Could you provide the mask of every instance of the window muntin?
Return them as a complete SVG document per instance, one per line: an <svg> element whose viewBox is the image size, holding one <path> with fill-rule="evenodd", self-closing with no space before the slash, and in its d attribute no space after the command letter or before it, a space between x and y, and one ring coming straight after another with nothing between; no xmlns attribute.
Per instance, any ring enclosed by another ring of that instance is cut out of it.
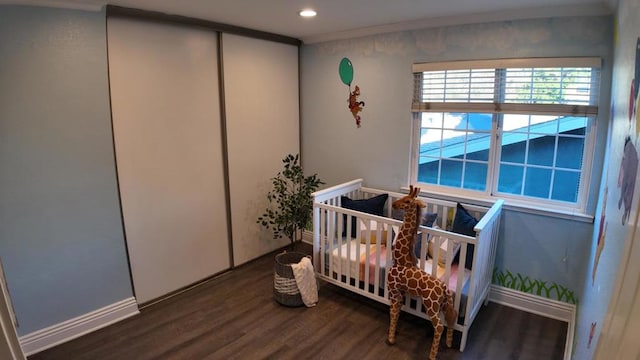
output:
<svg viewBox="0 0 640 360"><path fill-rule="evenodd" d="M497 192L563 202L577 203L584 157L587 141L587 127L590 118L574 116L547 116L503 114L503 128L500 134L500 147L498 187Z"/></svg>
<svg viewBox="0 0 640 360"><path fill-rule="evenodd" d="M422 112L418 173L417 178L419 182L483 191L486 191L486 177L488 170L489 156L489 145L492 129L492 114L460 113L440 113Z"/></svg>
<svg viewBox="0 0 640 360"><path fill-rule="evenodd" d="M440 64L414 64L415 92L412 108L417 122L418 135L414 147L413 180L429 187L438 187L437 191L471 190L486 196L527 199L542 203L551 203L556 206L584 210L588 178L585 173L590 170L590 165L593 143L591 127L594 123L597 107L599 72L599 61L590 58L583 62L589 66L580 66L581 59L542 59L541 63L554 65L545 67L523 66L525 59L516 63L521 66L509 68L488 67L463 69L464 65L447 63L439 71ZM482 61L484 66L492 61Z"/></svg>

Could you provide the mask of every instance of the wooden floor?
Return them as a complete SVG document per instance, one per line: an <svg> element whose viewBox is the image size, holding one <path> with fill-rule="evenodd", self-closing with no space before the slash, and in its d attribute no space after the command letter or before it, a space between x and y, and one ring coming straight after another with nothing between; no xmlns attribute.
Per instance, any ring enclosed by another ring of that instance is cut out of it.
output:
<svg viewBox="0 0 640 360"><path fill-rule="evenodd" d="M27 360L59 359L64 360L87 359L296 359L427 359L433 331L428 321L403 313L399 321L397 341L393 347L385 343L388 321L388 306L351 293L329 284L322 284L319 289L319 304L312 308L290 308L279 305L272 297L274 255L270 254L209 281L193 289L143 309L139 315L37 354L30 356ZM464 353L444 347L444 335L438 359L452 359L563 359L567 327L564 323L491 303L480 311L471 329ZM454 347L459 344L460 334L456 332Z"/></svg>

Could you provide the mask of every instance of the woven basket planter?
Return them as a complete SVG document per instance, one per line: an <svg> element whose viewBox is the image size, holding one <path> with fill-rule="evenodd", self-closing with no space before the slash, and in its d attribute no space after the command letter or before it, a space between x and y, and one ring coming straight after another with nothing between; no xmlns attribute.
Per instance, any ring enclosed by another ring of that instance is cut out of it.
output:
<svg viewBox="0 0 640 360"><path fill-rule="evenodd" d="M294 307L303 306L304 304L297 286L291 265L299 263L302 258L307 256L306 254L298 252L284 252L275 256L274 277L274 284L273 291L274 299L279 303L286 306Z"/></svg>

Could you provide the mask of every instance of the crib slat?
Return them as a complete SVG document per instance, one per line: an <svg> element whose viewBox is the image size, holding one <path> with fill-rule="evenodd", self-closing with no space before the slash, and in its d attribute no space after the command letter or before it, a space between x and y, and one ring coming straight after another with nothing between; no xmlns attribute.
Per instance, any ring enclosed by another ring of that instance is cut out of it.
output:
<svg viewBox="0 0 640 360"><path fill-rule="evenodd" d="M315 230L320 228L320 224L321 218L320 213L321 209L314 205L313 210L313 230L314 228L313 235L313 255L312 259L313 261L313 265L316 270L321 269L319 266L321 266L321 258L324 257L322 253L322 248L320 244L321 238L321 232Z"/></svg>
<svg viewBox="0 0 640 360"><path fill-rule="evenodd" d="M475 258L477 252L478 244L474 248L473 260L472 264L476 264L476 268L471 272L469 280L468 295L466 306L465 314L470 315L476 303L476 298L475 296L477 292L477 273L483 264L479 264ZM471 316L465 316L464 324L466 326L470 325L471 321ZM466 259L466 257L463 258L463 255L461 255L461 259Z"/></svg>
<svg viewBox="0 0 640 360"><path fill-rule="evenodd" d="M430 235L426 232L422 231L420 240L420 253L419 255L420 259L418 259L418 265L421 269L425 269L425 268L427 261L428 248L429 240Z"/></svg>
<svg viewBox="0 0 640 360"><path fill-rule="evenodd" d="M334 229L332 229L332 232L336 237L332 244L335 244L335 250L332 248L331 253L332 255L334 251L337 251L338 259L342 259L342 245L341 247L342 230L346 224L342 223L344 220L342 215L336 212L333 217L335 222L337 223L337 227ZM336 272L337 280L340 280L344 270L343 271L342 265L342 261L338 261L337 265L337 269L332 270ZM348 219L347 224L349 224Z"/></svg>
<svg viewBox="0 0 640 360"><path fill-rule="evenodd" d="M450 238L449 238L447 242L447 250L445 256L445 269L444 280L447 287L449 286L449 282L451 275L451 267L453 259L454 240ZM460 289L457 286L456 289Z"/></svg>
<svg viewBox="0 0 640 360"><path fill-rule="evenodd" d="M392 231L388 231L387 233L386 242L386 261L387 267L391 266L392 262L392 245L394 240L392 237ZM383 301L388 304L389 294L387 283L387 271L385 268L385 277L384 296Z"/></svg>
<svg viewBox="0 0 640 360"><path fill-rule="evenodd" d="M329 254L333 253L335 241L335 233L333 224L334 224L336 219L336 215L335 211L330 211L330 209L327 213L327 232L328 244ZM335 270L332 262L329 260L329 276L333 276Z"/></svg>
<svg viewBox="0 0 640 360"><path fill-rule="evenodd" d="M462 297L463 284L465 273L464 259L466 259L467 243L465 242L461 242L460 247L459 254L459 258L463 262L458 264L458 271L456 281L456 292L454 300L454 308L460 312L467 313L464 311L460 311L460 305ZM467 298L467 303L471 301Z"/></svg>
<svg viewBox="0 0 640 360"><path fill-rule="evenodd" d="M369 218L366 222L365 239L365 250L364 273L364 279L362 279L363 285L363 289L368 292L368 282L370 278L370 240L371 230L370 232L371 221ZM357 239L356 242L359 240L361 239ZM358 236L361 234L357 234Z"/></svg>
<svg viewBox="0 0 640 360"><path fill-rule="evenodd" d="M355 276L355 286L359 288L360 278L360 271L356 271ZM355 260L356 258L356 260L360 259L361 254L361 250L359 246L355 246L356 252ZM351 241L351 236L349 231L347 235L348 240ZM348 258L350 262L351 260L351 256L349 256ZM349 220L349 225L351 224L351 220ZM351 263L349 266L350 270L351 268ZM350 246L348 246L347 249L350 249ZM359 263L355 265L359 266Z"/></svg>
<svg viewBox="0 0 640 360"><path fill-rule="evenodd" d="M435 235L432 244L432 258L431 273L433 277L438 278L438 269L439 263L438 258L439 260L440 256L441 245L443 241L443 237L439 235Z"/></svg>
<svg viewBox="0 0 640 360"><path fill-rule="evenodd" d="M338 227L340 241L338 241L339 251L338 257L340 260L339 262L342 266L342 253L341 251L343 243L347 243L350 232L351 222L349 214L346 218L346 223L344 223L345 217L342 213L337 215L340 224ZM341 276L345 275L346 282L351 276L351 264L349 259L351 258L351 250L349 246L346 247L346 262L347 268L344 270L341 269L340 273L337 280L342 281ZM343 236L342 230L347 227L346 231ZM346 274L342 274L345 270Z"/></svg>
<svg viewBox="0 0 640 360"><path fill-rule="evenodd" d="M316 271L320 271L322 274L327 275L325 271L325 251L327 247L326 225L326 209L316 208L320 218L317 222L319 223L318 228L319 234L317 234L319 245L320 243L321 248L317 251L320 264L320 268L316 267ZM314 238L316 237L315 233L316 231L316 227L314 227ZM316 223L315 219L313 223Z"/></svg>
<svg viewBox="0 0 640 360"><path fill-rule="evenodd" d="M382 237L384 225L378 223L376 227L376 239L375 250L376 248L375 262L376 266L374 270L375 271L374 276L374 283L373 292L377 294L380 284L380 256Z"/></svg>

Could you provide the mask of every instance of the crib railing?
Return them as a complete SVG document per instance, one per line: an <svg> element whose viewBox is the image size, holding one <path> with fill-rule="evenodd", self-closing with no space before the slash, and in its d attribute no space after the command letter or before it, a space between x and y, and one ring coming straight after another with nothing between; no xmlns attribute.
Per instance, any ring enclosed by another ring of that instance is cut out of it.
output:
<svg viewBox="0 0 640 360"><path fill-rule="evenodd" d="M391 266L393 236L399 231L402 221L391 218L392 212L391 203L406 194L361 187L363 180L359 179L329 188L314 193L313 224L314 228L313 237L314 247L313 260L316 271L322 279L383 303L389 304L384 268L379 265ZM456 210L456 202L421 197L428 205L422 212L438 213L436 223L440 228L421 226L421 249L417 265L424 269L427 263L427 251L429 239L433 240L432 265L426 269L439 278L437 261L440 257L442 243L448 238L446 255L452 254L455 244L459 244L459 261L457 274L453 280L451 258L446 259L444 267L444 279L448 284L455 283L454 305L461 315L454 329L462 332L460 351L464 349L469 328L482 305L488 298L495 256L503 200L497 200L490 208L468 204L463 204L470 213L480 220L474 229L476 233L475 237L449 232ZM383 193L389 194L385 209L385 217L367 214L341 207L341 196L347 196L353 199L366 199ZM363 240L367 244L362 254L360 247L342 246L345 242L343 236L352 234L352 218L357 218L356 223L362 221L365 225ZM403 311L428 319L419 300L406 297ZM464 269L468 251L473 251L473 270L465 273ZM353 264L351 259L362 259L366 259L363 272ZM337 254L338 261L331 261L331 254ZM372 233L377 240L375 244L371 244ZM465 298L462 290L466 286Z"/></svg>
<svg viewBox="0 0 640 360"><path fill-rule="evenodd" d="M314 203L320 203L332 205L336 206L340 206L340 196L347 196L351 197L359 193L362 185L363 179L356 179L347 183L341 184L327 188L317 191L312 194Z"/></svg>

